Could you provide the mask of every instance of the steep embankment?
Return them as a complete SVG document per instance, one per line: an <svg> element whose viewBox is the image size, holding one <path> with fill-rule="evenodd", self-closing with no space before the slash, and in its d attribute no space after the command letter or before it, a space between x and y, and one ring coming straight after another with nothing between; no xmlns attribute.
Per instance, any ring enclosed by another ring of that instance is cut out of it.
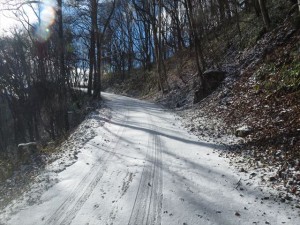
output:
<svg viewBox="0 0 300 225"><path fill-rule="evenodd" d="M263 34L258 28L246 26L244 30L249 33L248 42L248 47L242 48L241 42L235 43L237 37L233 35L232 42L225 44L220 43L212 47L219 46L225 53L215 57L218 61L211 60L210 67L214 70L226 72L226 78L216 90L197 104L193 104L195 94L198 90L196 70L192 54L188 51L181 53L165 62L168 73L168 81L172 90L167 94L158 93L155 84L155 71L150 71L144 76L135 75L121 84L113 86L112 90L119 93L137 96L141 98L151 99L177 111L185 120L185 124L188 129L202 138L206 137L225 144L229 150L226 155L237 156L233 158L238 162L241 172L255 174L260 170L261 178L261 183L271 186L295 196L300 196L300 103L300 30L295 27L291 19L287 19L270 32ZM229 135L235 135L240 137L234 142L225 138ZM281 202L290 198L282 195Z"/></svg>

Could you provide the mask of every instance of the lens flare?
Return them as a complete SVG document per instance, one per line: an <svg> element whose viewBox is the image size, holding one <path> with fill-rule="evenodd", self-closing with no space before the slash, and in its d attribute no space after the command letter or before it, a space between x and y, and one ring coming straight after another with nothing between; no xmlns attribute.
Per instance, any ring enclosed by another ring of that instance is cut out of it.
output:
<svg viewBox="0 0 300 225"><path fill-rule="evenodd" d="M44 42L48 40L51 35L51 26L54 24L56 16L56 12L55 7L56 7L55 0L44 0L39 6L38 11L39 9L38 15L39 13L39 21L35 28L35 32L34 32L36 39L40 42Z"/></svg>
<svg viewBox="0 0 300 225"><path fill-rule="evenodd" d="M55 11L53 7L47 6L42 8L44 9L42 10L40 15L41 21L41 23L45 24L46 26L50 26L54 23L55 19Z"/></svg>

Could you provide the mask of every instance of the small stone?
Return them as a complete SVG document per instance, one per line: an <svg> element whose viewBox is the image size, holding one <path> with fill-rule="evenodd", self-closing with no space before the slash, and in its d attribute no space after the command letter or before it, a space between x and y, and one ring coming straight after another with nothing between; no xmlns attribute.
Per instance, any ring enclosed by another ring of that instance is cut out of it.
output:
<svg viewBox="0 0 300 225"><path fill-rule="evenodd" d="M243 126L241 127L237 129L236 128L235 135L238 137L245 137L251 133L252 132L252 128L251 128L247 126Z"/></svg>
<svg viewBox="0 0 300 225"><path fill-rule="evenodd" d="M247 173L247 171L243 168L241 168L240 171L241 172Z"/></svg>
<svg viewBox="0 0 300 225"><path fill-rule="evenodd" d="M272 182L276 180L276 178L274 177L270 177L269 180L270 181Z"/></svg>
<svg viewBox="0 0 300 225"><path fill-rule="evenodd" d="M235 216L239 216L237 217L241 216L239 212L237 212L236 211Z"/></svg>
<svg viewBox="0 0 300 225"><path fill-rule="evenodd" d="M288 195L286 195L285 198L286 200L291 201L292 199L293 198Z"/></svg>

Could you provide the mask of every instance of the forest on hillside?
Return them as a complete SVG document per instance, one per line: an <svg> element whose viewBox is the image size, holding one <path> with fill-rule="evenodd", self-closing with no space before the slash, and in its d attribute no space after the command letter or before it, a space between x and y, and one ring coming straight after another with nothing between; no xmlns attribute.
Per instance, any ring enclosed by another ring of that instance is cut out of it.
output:
<svg viewBox="0 0 300 225"><path fill-rule="evenodd" d="M17 21L13 26L0 33L0 154L7 158L14 157L17 151L18 144L32 142L48 143L66 136L74 124L70 119L76 111L86 111L87 104L91 99L100 100L104 77L106 87L115 81L123 81L137 71L141 72L140 77L148 75L144 71L155 71L154 83L159 93L169 93L171 88L168 81L166 61L174 56L178 56L187 51L192 56L197 73L199 92L206 92L209 86L203 76L206 69L217 68L221 58L232 45L241 50L254 44L266 33L288 18L299 28L300 0L294 0L146 0L80 0L8 1L2 0L0 13L6 16L7 22L11 16ZM249 26L254 27L256 33L253 37L244 29ZM77 88L87 88L87 98ZM254 22L248 17L255 18Z"/></svg>

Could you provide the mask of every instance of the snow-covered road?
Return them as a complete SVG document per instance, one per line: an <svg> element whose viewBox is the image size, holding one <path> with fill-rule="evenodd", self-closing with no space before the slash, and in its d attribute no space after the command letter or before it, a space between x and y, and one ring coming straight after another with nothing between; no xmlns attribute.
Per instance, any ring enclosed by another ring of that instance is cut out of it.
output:
<svg viewBox="0 0 300 225"><path fill-rule="evenodd" d="M289 205L276 203L256 187L244 185L237 173L229 164L229 160L219 157L216 149L222 149L218 145L201 141L182 128L178 117L154 104L121 96L103 93L107 106L111 109L112 117L102 126L94 128L96 134L94 138L85 142L81 149L76 162L56 175L57 183L47 190L43 190L39 201L29 205L16 201L13 206L9 206L0 216L0 224L25 225L29 224L54 225L64 224L93 225L147 225L159 224L166 225L203 225L216 224L220 225L255 224L286 224L293 225L300 224L300 219L296 211L291 210Z"/></svg>

